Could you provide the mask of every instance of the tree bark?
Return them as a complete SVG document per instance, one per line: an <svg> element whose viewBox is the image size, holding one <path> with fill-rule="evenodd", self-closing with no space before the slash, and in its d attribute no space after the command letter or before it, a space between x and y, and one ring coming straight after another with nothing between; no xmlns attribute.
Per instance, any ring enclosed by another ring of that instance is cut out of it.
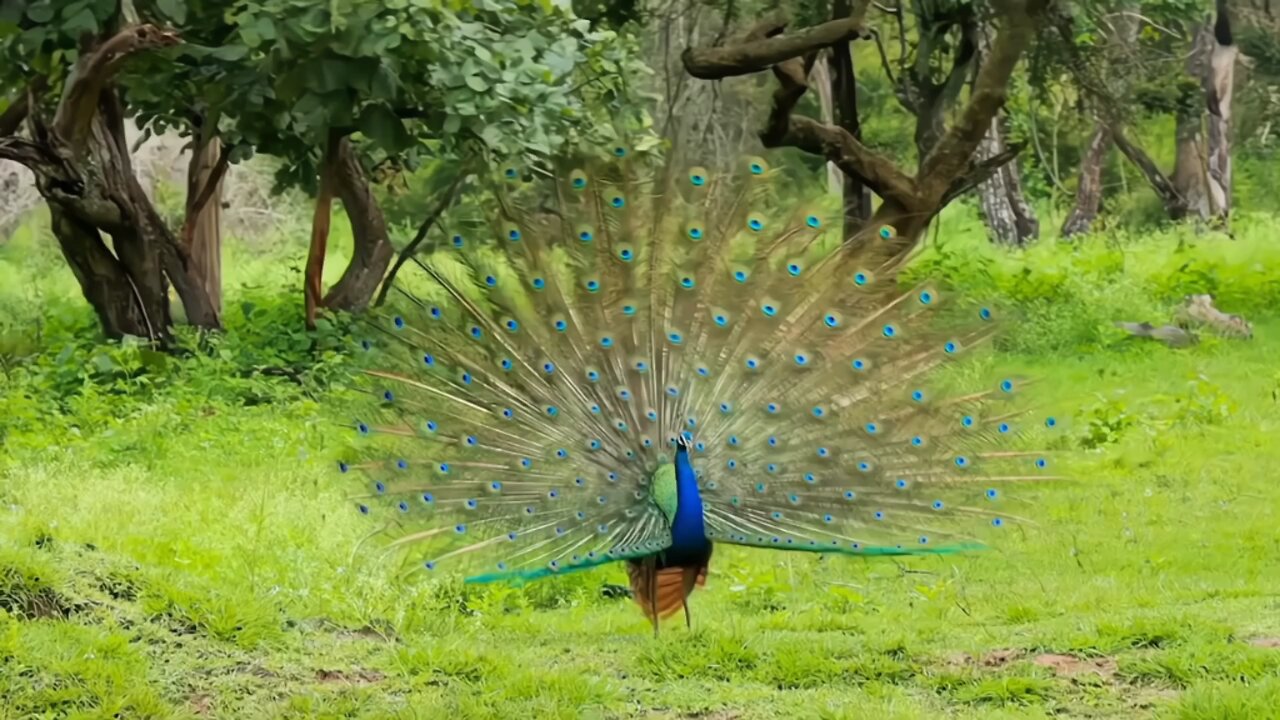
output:
<svg viewBox="0 0 1280 720"><path fill-rule="evenodd" d="M1005 245L1024 247L1039 236L1039 222L1023 193L1017 161L1013 160L1002 166L978 186L980 205L984 219L995 241ZM991 119L987 133L977 148L976 157L980 162L997 156L1006 149L1001 117L997 115ZM990 51L990 38L994 31L989 18L983 18L980 26L974 34L977 47L977 61L981 67Z"/></svg>
<svg viewBox="0 0 1280 720"><path fill-rule="evenodd" d="M1239 52L1234 42L1226 0L1218 0L1213 34L1214 42L1207 69L1205 85L1208 102L1208 188L1213 214L1224 227L1229 227L1229 218L1232 207L1232 175L1230 143L1234 71Z"/></svg>
<svg viewBox="0 0 1280 720"><path fill-rule="evenodd" d="M842 41L834 44L828 57L830 71L829 76L830 90L833 103L833 123L844 130L859 141L863 140L857 101L856 72L850 42ZM842 178L843 237L850 238L865 225L872 213L870 193L857 175L847 175ZM833 20L848 19L854 11L850 0L835 0L833 11Z"/></svg>
<svg viewBox="0 0 1280 720"><path fill-rule="evenodd" d="M349 141L344 138L339 144L332 173L333 189L342 202L352 228L354 244L351 260L339 280L324 298L323 307L335 310L357 313L365 310L376 293L394 254L394 249L389 239L386 222L364 171Z"/></svg>
<svg viewBox="0 0 1280 720"><path fill-rule="evenodd" d="M188 195L184 237L190 252L194 272L208 296L214 311L220 315L222 307L221 241L222 237L222 191L228 156L217 136L212 136L202 147L194 147L188 170Z"/></svg>
<svg viewBox="0 0 1280 720"><path fill-rule="evenodd" d="M983 217L996 242L1006 245L1024 247L1039 235L1039 224L1034 212L1026 201L1022 191L1016 160L1002 166L978 186L980 205ZM990 130L979 146L975 156L980 161L994 157L1006 149L999 117L991 119Z"/></svg>
<svg viewBox="0 0 1280 720"><path fill-rule="evenodd" d="M1180 103L1175 122L1176 155L1172 178L1173 186L1183 198L1188 212L1200 220L1208 220L1211 214L1211 205L1209 197L1207 165L1202 120L1206 98L1192 96ZM1205 23L1195 28L1193 47L1187 62L1187 73L1202 83L1205 79L1213 41L1211 28Z"/></svg>
<svg viewBox="0 0 1280 720"><path fill-rule="evenodd" d="M156 323L165 320L158 317L154 320L150 317L123 264L101 241L97 228L82 222L56 204L50 204L51 229L68 264L79 284L83 295L93 308L106 335L116 340L126 335L153 339L159 335Z"/></svg>
<svg viewBox="0 0 1280 720"><path fill-rule="evenodd" d="M1073 207L1066 217L1060 233L1065 238L1089 232L1099 212L1101 200L1101 175L1106 152L1110 144L1110 133L1104 122L1098 121L1082 156L1078 186Z"/></svg>
<svg viewBox="0 0 1280 720"><path fill-rule="evenodd" d="M828 63L817 62L812 70L816 77L815 90L819 104L820 119L822 123L830 125L835 124L835 114L833 94L835 85ZM826 162L825 166L827 171L827 182L828 192L843 196L843 184L844 176L840 169L831 162Z"/></svg>
<svg viewBox="0 0 1280 720"><path fill-rule="evenodd" d="M321 163L317 197L315 202L309 248L305 269L304 280L305 324L309 330L315 330L317 314L323 303L323 272L331 223L334 188L333 172L339 139L335 137L330 139Z"/></svg>

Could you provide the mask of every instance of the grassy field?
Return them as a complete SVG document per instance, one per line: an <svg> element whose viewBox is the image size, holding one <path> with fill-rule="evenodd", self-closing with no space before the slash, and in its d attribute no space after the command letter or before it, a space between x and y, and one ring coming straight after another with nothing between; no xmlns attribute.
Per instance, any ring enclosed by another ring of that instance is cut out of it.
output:
<svg viewBox="0 0 1280 720"><path fill-rule="evenodd" d="M1000 355L997 362L1041 377L1047 404L1072 410L1074 449L1064 463L1074 480L1038 491L1032 514L1038 525L1013 532L992 552L959 557L865 561L740 550L718 552L707 589L694 597L694 630L674 621L658 639L630 601L606 591L625 574L610 568L547 581L519 591L400 580L375 552L356 548L368 528L350 508L330 462L341 441L327 400L281 395L266 403L232 402L185 387L149 391L144 402L82 392L87 399L41 426L12 431L0 466L0 718L558 718L1186 718L1280 719L1280 494L1272 462L1280 466L1279 321L1262 320L1252 341L1213 340L1184 351L1112 342L1093 349ZM1064 328L1061 297L1029 321L1047 337ZM1094 289L1119 307L1135 286ZM58 401L27 391L29 405Z"/></svg>

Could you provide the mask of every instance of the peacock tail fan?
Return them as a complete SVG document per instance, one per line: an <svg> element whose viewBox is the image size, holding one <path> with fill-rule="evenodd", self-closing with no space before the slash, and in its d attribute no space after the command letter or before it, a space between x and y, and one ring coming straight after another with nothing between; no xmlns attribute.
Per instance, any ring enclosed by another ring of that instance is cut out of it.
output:
<svg viewBox="0 0 1280 720"><path fill-rule="evenodd" d="M455 231L398 283L392 309L374 315L362 340L367 367L356 384L365 401L352 419L353 439L339 471L359 474L366 484L354 503L414 570L461 573L471 582L526 581L626 559L635 568L671 552L681 496L670 468L679 451L691 461L705 538L716 543L861 556L936 554L980 548L1024 515L1018 495L1027 482L1053 478L1029 437L1057 425L1022 402L1024 380L1002 378L977 389L949 365L993 335L994 312L983 305L952 301L931 284L902 287L874 254L896 240L892 227L872 228L872 239L840 237L839 209L779 201L792 192L763 158L747 157L723 175L696 165L653 167L620 146L606 160L572 163L538 179L519 168L499 169L488 227Z"/></svg>

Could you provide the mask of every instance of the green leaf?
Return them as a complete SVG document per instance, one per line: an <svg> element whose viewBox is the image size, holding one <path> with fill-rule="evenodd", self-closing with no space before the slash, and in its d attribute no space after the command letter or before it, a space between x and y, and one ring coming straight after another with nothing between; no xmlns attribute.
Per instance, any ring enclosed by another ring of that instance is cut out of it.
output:
<svg viewBox="0 0 1280 720"><path fill-rule="evenodd" d="M307 75L307 87L322 93L351 88L370 88L374 72L368 71L363 63L336 58L326 58L312 64Z"/></svg>
<svg viewBox="0 0 1280 720"><path fill-rule="evenodd" d="M91 9L85 7L80 10L73 16L64 21L62 28L64 32L74 35L79 35L85 33L96 33L98 30L98 22Z"/></svg>
<svg viewBox="0 0 1280 720"><path fill-rule="evenodd" d="M248 46L237 44L235 45L226 45L213 49L209 54L216 59L228 62L235 62L240 60L247 56L249 51Z"/></svg>
<svg viewBox="0 0 1280 720"><path fill-rule="evenodd" d="M27 8L27 17L34 22L39 23L46 23L51 21L55 15L55 9L49 0L39 0Z"/></svg>
<svg viewBox="0 0 1280 720"><path fill-rule="evenodd" d="M360 117L358 126L361 132L388 152L397 152L410 144L411 139L401 120L386 105L376 104L365 108Z"/></svg>
<svg viewBox="0 0 1280 720"><path fill-rule="evenodd" d="M468 75L465 80L468 87L479 93L483 93L489 90L489 84L482 78L476 75Z"/></svg>
<svg viewBox="0 0 1280 720"><path fill-rule="evenodd" d="M187 15L187 9L185 0L157 0L156 3L159 10L164 16L179 25L185 24Z"/></svg>

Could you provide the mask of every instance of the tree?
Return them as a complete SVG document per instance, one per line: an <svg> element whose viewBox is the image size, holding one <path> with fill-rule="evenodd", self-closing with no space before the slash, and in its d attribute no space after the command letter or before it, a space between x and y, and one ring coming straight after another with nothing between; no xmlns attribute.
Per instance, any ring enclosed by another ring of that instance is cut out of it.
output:
<svg viewBox="0 0 1280 720"><path fill-rule="evenodd" d="M0 157L24 164L35 174L37 187L51 210L52 228L61 249L108 336L133 335L157 339L167 337L171 320L167 291L170 284L178 291L190 323L211 329L219 325L217 310L194 268L188 247L167 227L143 191L132 170L124 130L127 107L119 86L120 75L135 56L177 45L177 35L150 25L132 25L116 3L42 0L25 6L9 4L0 20L0 61L5 64L0 86L12 100L0 125ZM28 129L25 136L16 134L24 121Z"/></svg>
<svg viewBox="0 0 1280 720"><path fill-rule="evenodd" d="M759 135L766 147L794 147L825 158L859 180L883 200L869 221L872 228L888 224L897 230L897 240L882 247L888 263L912 248L934 216L950 201L979 184L1015 155L1010 148L982 162L973 158L1005 101L1012 72L1038 29L1044 2L1006 2L998 5L995 22L997 30L986 59L974 76L968 99L950 128L944 125L935 138L932 108L917 113L917 147L922 149L914 175L899 168L894 162L869 148L846 129L793 113L808 88L808 78L820 49L869 35L864 20L868 2L858 2L848 17L787 33L787 22L773 17L756 25L735 42L718 47L688 49L683 56L685 67L695 78L714 79L771 70L778 83L769 117ZM861 234L862 242L871 234Z"/></svg>
<svg viewBox="0 0 1280 720"><path fill-rule="evenodd" d="M262 152L284 159L277 183L317 193L317 223L306 283L309 307L354 311L363 310L381 282L394 252L369 176L411 170L426 156L533 164L570 142L577 129L617 109L626 90L620 75L631 70L629 48L613 32L599 32L573 14L565 0L459 0L449 6L405 0L262 0L231 5L215 0L39 0L0 18L0 50L6 63L0 87L19 100L5 110L0 155L31 166L54 216L55 232L107 334L164 338L171 324L166 285L176 287L192 324L217 328L216 242L210 240L219 183L228 165ZM185 222L180 233L166 227L134 179L123 134L126 116L155 133L176 130L191 138L193 162ZM323 296L319 285L330 203L335 196L344 204L357 244L340 281ZM66 86L56 105L39 91ZM24 118L32 129L24 136L15 134Z"/></svg>
<svg viewBox="0 0 1280 720"><path fill-rule="evenodd" d="M1067 68L1106 128L1095 128L1094 141L1104 144L1106 136L1141 173L1160 199L1170 220L1193 216L1203 220L1214 219L1225 224L1229 209L1229 152L1227 140L1230 111L1230 79L1236 56L1224 3L1219 2L1220 37L1226 44L1219 43L1197 4L1167 0L1155 0L1140 4L1135 0L1121 0L1114 4L1104 2L1080 4L1074 13L1059 5L1052 19ZM1165 173L1131 136L1128 128L1144 116L1164 113L1175 117L1176 160L1172 173ZM1086 165L1079 200L1085 203L1070 215L1063 234L1086 227L1093 214L1093 167ZM1204 128L1206 110L1217 114L1215 130L1217 178L1212 178ZM1093 162L1105 150L1091 142L1086 161ZM1216 71L1210 58L1219 58Z"/></svg>

